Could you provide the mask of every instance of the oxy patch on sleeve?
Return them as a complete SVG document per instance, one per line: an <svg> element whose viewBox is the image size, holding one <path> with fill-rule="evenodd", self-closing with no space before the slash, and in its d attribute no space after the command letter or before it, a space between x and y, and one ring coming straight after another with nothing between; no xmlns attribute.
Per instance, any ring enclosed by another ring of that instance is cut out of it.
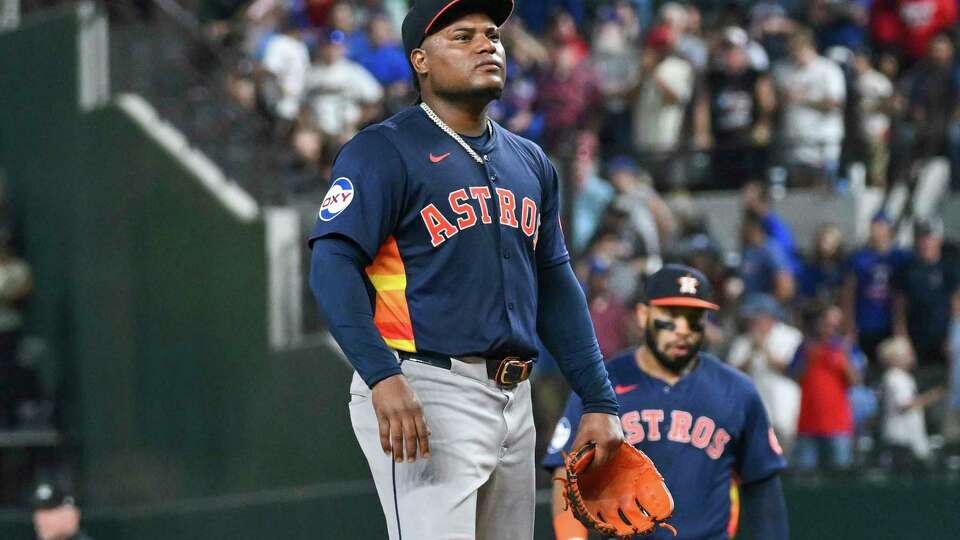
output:
<svg viewBox="0 0 960 540"><path fill-rule="evenodd" d="M346 177L338 177L331 185L323 200L319 213L319 219L323 221L330 221L345 210L351 203L354 198L354 187L350 179Z"/></svg>

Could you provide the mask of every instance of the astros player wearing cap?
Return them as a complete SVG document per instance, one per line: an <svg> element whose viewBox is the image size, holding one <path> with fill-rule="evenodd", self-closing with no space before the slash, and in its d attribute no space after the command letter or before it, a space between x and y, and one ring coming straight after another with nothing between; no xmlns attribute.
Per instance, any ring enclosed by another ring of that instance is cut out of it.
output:
<svg viewBox="0 0 960 540"><path fill-rule="evenodd" d="M332 333L355 369L349 408L354 431L370 467L393 540L530 539L533 535L535 460L529 377L540 337L585 405L577 440L598 442L600 462L609 460L622 438L615 396L605 370L583 295L572 272L559 223L558 175L540 148L488 120L484 110L503 90L506 62L499 29L514 8L511 0L417 0L403 22L403 41L420 90L421 102L358 134L341 149L333 168L332 181L310 238L312 254L311 286Z"/></svg>
<svg viewBox="0 0 960 540"><path fill-rule="evenodd" d="M700 272L685 266L667 265L648 279L643 296L636 306L638 320L645 335L644 344L609 360L607 367L620 403L620 416L626 439L654 460L674 498L675 511L670 521L677 529L679 539L713 540L731 538L736 533L741 499L747 523L757 539L781 540L788 537L787 516L778 474L786 465L755 387L745 376L713 356L699 351L703 340L706 312L718 308L711 300L710 285ZM572 448L570 433L577 428L583 408L581 400L574 394L556 428L543 465L551 469L562 466L561 450L568 451ZM564 506L558 484L554 494L554 526L557 540L586 539L586 531ZM666 530L656 530L651 538L673 538Z"/></svg>

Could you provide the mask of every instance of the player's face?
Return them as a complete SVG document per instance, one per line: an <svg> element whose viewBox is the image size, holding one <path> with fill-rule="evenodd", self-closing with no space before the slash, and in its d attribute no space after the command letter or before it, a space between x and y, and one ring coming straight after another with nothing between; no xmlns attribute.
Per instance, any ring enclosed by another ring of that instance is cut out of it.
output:
<svg viewBox="0 0 960 540"><path fill-rule="evenodd" d="M645 334L646 344L654 356L663 367L675 373L680 373L697 355L702 345L706 320L704 308L650 306L646 315Z"/></svg>
<svg viewBox="0 0 960 540"><path fill-rule="evenodd" d="M428 37L422 45L423 59L418 62L415 51L414 64L418 71L427 73L426 83L438 95L451 98L471 97L482 98L488 101L499 98L506 80L506 65L504 48L500 38L500 30L488 15L476 13L464 15Z"/></svg>

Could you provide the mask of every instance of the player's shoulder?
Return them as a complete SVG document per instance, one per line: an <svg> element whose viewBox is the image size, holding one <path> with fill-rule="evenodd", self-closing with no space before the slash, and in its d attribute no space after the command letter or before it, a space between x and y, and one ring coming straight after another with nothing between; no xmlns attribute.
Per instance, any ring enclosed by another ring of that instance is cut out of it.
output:
<svg viewBox="0 0 960 540"><path fill-rule="evenodd" d="M409 107L382 121L372 124L364 128L357 133L341 147L335 161L378 163L388 166L392 163L391 159L402 159L402 141L410 139L410 134L422 131L422 127L416 127L416 107Z"/></svg>
<svg viewBox="0 0 960 540"><path fill-rule="evenodd" d="M366 134L376 134L392 141L399 137L404 137L416 132L422 131L422 115L419 108L414 106L409 106L387 118L375 123L371 124L360 131L354 138Z"/></svg>
<svg viewBox="0 0 960 540"><path fill-rule="evenodd" d="M535 162L540 166L544 166L550 161L539 144L518 134L514 133L493 121L494 128L497 132L502 144L512 147L520 154Z"/></svg>

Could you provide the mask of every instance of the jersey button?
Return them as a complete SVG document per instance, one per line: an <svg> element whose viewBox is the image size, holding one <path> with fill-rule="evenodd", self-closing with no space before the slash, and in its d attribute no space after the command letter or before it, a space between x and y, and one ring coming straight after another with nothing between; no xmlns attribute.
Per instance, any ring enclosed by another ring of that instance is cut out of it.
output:
<svg viewBox="0 0 960 540"><path fill-rule="evenodd" d="M510 259L510 252L505 250L503 255L505 259Z"/></svg>
<svg viewBox="0 0 960 540"><path fill-rule="evenodd" d="M507 304L508 310L514 310L514 304L511 302Z"/></svg>
<svg viewBox="0 0 960 540"><path fill-rule="evenodd" d="M496 182L497 178L497 175L495 174L491 174L489 177L490 181L492 182Z"/></svg>

